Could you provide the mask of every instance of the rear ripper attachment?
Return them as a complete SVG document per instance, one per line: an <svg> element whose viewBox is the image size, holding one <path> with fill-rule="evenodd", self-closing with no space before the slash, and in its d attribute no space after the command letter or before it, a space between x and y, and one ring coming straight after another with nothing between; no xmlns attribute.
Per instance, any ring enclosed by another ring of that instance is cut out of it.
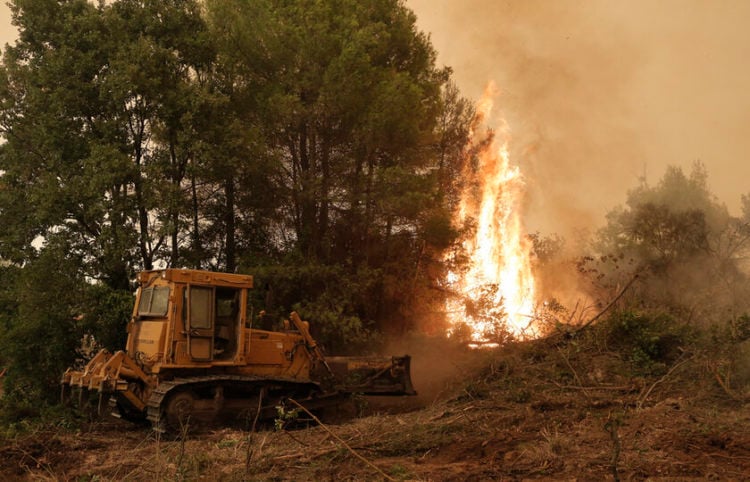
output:
<svg viewBox="0 0 750 482"><path fill-rule="evenodd" d="M259 326L252 314L248 293L253 286L253 276L180 269L141 272L132 318L127 327L128 337L126 349L115 353L103 349L81 370L68 369L62 376L63 399L76 389L80 401L85 393L98 394L100 411L106 399L114 409L114 415L136 422L147 420L158 427L168 426L177 428L189 422L212 423L235 419L273 418L277 413L275 407L290 397L310 410L338 404L352 394L401 396L415 394L410 377L410 357L325 357L309 331L309 324L293 312L279 331Z"/></svg>

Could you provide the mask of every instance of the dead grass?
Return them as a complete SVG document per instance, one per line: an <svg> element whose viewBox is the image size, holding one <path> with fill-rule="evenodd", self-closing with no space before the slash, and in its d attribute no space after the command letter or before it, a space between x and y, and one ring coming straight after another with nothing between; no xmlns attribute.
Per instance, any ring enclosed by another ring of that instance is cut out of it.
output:
<svg viewBox="0 0 750 482"><path fill-rule="evenodd" d="M699 357L683 358L655 376L633 376L620 355L595 346L544 341L512 345L492 354L482 353L482 363L448 384L442 399L421 409L389 414L376 414L336 425L311 427L289 433L266 430L253 434L231 429L197 432L189 430L181 438L159 438L155 432L125 424L100 424L78 433L63 431L31 434L5 441L0 449L0 473L8 480L206 480L229 481L252 480L381 480L385 477L353 455L352 449L392 479L429 481L502 480L642 480L744 480L750 472L750 404L730 396Z"/></svg>

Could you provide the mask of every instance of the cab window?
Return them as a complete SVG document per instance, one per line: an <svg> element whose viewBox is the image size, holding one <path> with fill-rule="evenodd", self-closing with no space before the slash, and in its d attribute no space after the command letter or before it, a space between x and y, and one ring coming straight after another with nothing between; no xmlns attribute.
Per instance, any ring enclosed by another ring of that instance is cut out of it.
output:
<svg viewBox="0 0 750 482"><path fill-rule="evenodd" d="M190 292L190 328L200 328L207 329L212 327L212 305L211 301L213 288L191 287Z"/></svg>
<svg viewBox="0 0 750 482"><path fill-rule="evenodd" d="M162 286L160 287L150 287L142 290L138 310L138 314L142 316L165 316L167 312L170 292L170 288L166 286Z"/></svg>

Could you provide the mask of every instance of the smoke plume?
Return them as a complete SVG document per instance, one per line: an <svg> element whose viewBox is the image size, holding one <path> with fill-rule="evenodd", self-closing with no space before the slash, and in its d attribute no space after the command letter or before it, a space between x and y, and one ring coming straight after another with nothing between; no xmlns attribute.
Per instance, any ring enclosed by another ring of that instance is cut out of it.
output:
<svg viewBox="0 0 750 482"><path fill-rule="evenodd" d="M670 164L687 168L699 159L708 167L710 188L737 215L742 194L750 191L750 164L743 157L750 149L750 66L746 61L750 32L744 25L750 16L750 3L742 1L667 0L663 1L573 1L407 0L407 5L417 13L419 27L430 34L441 64L452 66L457 83L466 97L478 99L487 80L495 80L503 93L498 102L512 130L512 159L520 165L529 182L528 231L556 232L570 239L580 229L603 224L603 214L624 201L626 191L643 178L655 183Z"/></svg>

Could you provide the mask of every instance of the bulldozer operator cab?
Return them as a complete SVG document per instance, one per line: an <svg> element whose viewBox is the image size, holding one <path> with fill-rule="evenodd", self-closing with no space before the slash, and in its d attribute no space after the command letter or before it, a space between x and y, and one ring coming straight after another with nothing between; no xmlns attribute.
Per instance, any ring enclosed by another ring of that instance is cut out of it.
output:
<svg viewBox="0 0 750 482"><path fill-rule="evenodd" d="M232 362L241 350L243 321L246 315L243 304L247 298L247 290L252 287L252 276L185 270L168 269L142 273L139 279L141 286L133 325L130 329L128 352L147 364L158 362L179 365L201 362Z"/></svg>

